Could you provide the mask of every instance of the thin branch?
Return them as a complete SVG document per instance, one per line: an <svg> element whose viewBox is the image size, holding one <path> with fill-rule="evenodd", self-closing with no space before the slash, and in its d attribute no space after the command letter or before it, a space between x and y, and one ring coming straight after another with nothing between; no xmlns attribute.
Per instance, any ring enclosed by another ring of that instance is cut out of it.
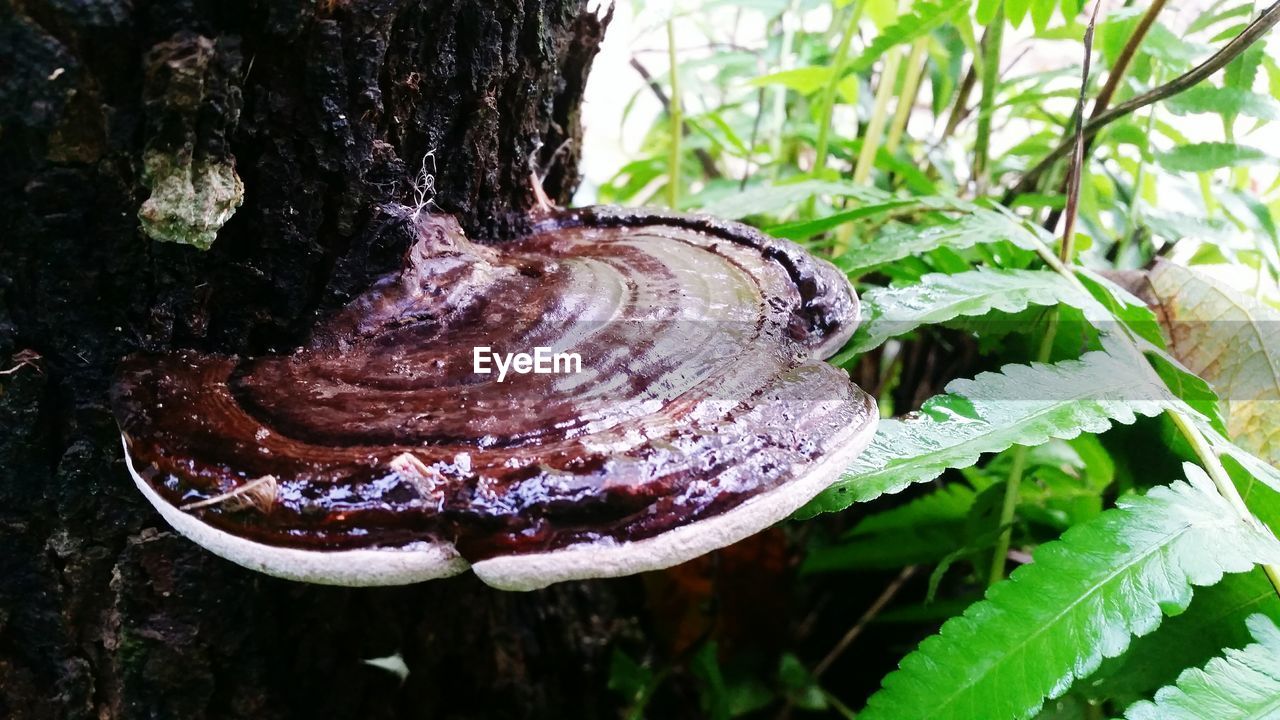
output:
<svg viewBox="0 0 1280 720"><path fill-rule="evenodd" d="M906 566L889 584L830 651L815 667L812 674L815 679L821 677L839 657L865 629L868 624L888 605L911 577L915 574L917 566Z"/></svg>
<svg viewBox="0 0 1280 720"><path fill-rule="evenodd" d="M1074 230L1077 219L1081 183L1084 172L1084 160L1086 149L1083 133L1083 113L1089 82L1093 42L1097 11L1100 0L1095 0L1093 12L1084 35L1084 53L1081 83L1076 112L1075 129L1075 150L1067 180L1066 219L1059 257L1064 263L1071 262L1073 255Z"/></svg>
<svg viewBox="0 0 1280 720"><path fill-rule="evenodd" d="M971 64L959 87L946 124L937 144L954 134L959 125L969 114L968 102L976 82L975 65Z"/></svg>
<svg viewBox="0 0 1280 720"><path fill-rule="evenodd" d="M1109 106L1135 55L1167 0L1155 0L1142 17L1109 71L1106 81L1095 100L1090 115L1090 119L1097 117ZM1051 231L1056 226L1061 214L1061 210L1055 209L1050 211L1044 227ZM1094 137L1080 142L1078 148L1080 157L1088 155L1092 148ZM1059 193L1068 192L1070 177L1064 178L1059 187ZM1083 106L1077 109L1077 122L1082 122ZM1096 17L1097 6L1095 4L1095 16L1091 21L1091 27ZM1072 132L1079 134L1078 126Z"/></svg>
<svg viewBox="0 0 1280 720"><path fill-rule="evenodd" d="M1090 139L1106 126L1144 107L1176 95L1200 83L1228 64L1263 36L1280 21L1280 0L1266 9L1235 38L1205 61L1191 70L1166 83L1091 118L1084 126L1083 133L1086 140ZM1033 190L1041 176L1074 148L1074 137L1061 143L1040 162L1030 170L1005 194L1004 204L1008 204L1018 195Z"/></svg>
<svg viewBox="0 0 1280 720"><path fill-rule="evenodd" d="M912 565L904 568L886 587L854 624L818 664L811 674L816 682L830 667L849 647L865 629L868 624L888 605L917 570L917 566ZM789 698L775 717L779 720L790 719L793 703Z"/></svg>
<svg viewBox="0 0 1280 720"><path fill-rule="evenodd" d="M1139 47L1153 25L1156 18L1166 4L1167 0L1154 0L1141 19L1118 56L1108 74L1107 79L1095 100L1089 119L1096 118L1109 106Z"/></svg>

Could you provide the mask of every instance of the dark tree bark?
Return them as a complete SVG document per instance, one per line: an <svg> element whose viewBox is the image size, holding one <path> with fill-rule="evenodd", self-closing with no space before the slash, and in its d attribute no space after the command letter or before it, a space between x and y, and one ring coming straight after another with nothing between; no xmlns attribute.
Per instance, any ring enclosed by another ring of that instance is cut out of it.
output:
<svg viewBox="0 0 1280 720"><path fill-rule="evenodd" d="M501 239L529 204L530 161L545 172L548 194L566 202L578 180L579 109L586 75L607 22L579 0L321 0L317 2L189 0L5 0L0 3L0 372L0 429L0 718L613 717L618 699L607 691L609 643L636 633L640 580L568 584L532 594L498 594L466 576L401 588L355 590L294 584L242 570L172 533L130 484L106 398L117 360L135 349L179 347L247 354L289 349L320 318L396 262L411 236L392 204L414 201L414 181L429 152L434 159L435 205L458 216L473 237ZM403 685L392 674L359 662L400 652L411 673Z"/></svg>

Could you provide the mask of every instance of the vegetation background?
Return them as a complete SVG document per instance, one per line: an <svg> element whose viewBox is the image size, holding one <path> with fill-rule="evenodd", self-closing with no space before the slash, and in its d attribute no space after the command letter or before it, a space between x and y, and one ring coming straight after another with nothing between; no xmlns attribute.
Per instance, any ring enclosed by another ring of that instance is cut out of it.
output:
<svg viewBox="0 0 1280 720"><path fill-rule="evenodd" d="M654 608L659 637L614 648L611 685L627 702L629 718L683 715L695 701L705 717L1012 718L1248 718L1280 716L1280 548L1272 532L1280 525L1280 253L1280 52L1265 32L1280 19L1280 5L1226 0L1180 4L1022 0L766 0L709 2L636 3L621 9L587 92L584 201L664 205L740 219L803 244L845 269L865 300L865 324L835 360L879 398L886 419L872 450L786 527L718 554L713 584L691 568L649 578L651 597L683 600Z"/></svg>

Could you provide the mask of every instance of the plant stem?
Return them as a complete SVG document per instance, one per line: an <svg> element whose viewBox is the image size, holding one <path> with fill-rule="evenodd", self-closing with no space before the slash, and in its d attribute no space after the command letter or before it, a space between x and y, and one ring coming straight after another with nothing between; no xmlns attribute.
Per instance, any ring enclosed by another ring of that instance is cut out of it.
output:
<svg viewBox="0 0 1280 720"><path fill-rule="evenodd" d="M836 95L848 55L850 45L857 28L864 5L864 0L857 0L851 9L849 17L831 65L831 75L821 97L818 131L815 147L815 157L811 174L814 178L820 176L826 167L828 146Z"/></svg>
<svg viewBox="0 0 1280 720"><path fill-rule="evenodd" d="M1021 480L1024 471L1029 450L1026 446L1020 445L1013 450L1013 463L1006 481L1005 491L999 521L1000 534L997 539L987 583L989 587L1004 579L1004 570L1012 536L1012 523L1019 498Z"/></svg>
<svg viewBox="0 0 1280 720"><path fill-rule="evenodd" d="M1134 188L1130 204L1126 228L1127 232L1120 237L1121 246L1117 250L1117 260L1123 254L1129 238L1137 232L1140 215L1138 208L1138 202L1141 197L1147 166L1145 158L1150 149L1150 140L1153 130L1158 107L1153 105L1147 117L1143 136L1146 144L1139 156L1137 169L1135 173ZM1162 75L1162 68L1158 66L1154 70L1155 83L1160 83Z"/></svg>
<svg viewBox="0 0 1280 720"><path fill-rule="evenodd" d="M1012 538L1012 525L1020 495L1020 485L1025 469L1029 447L1019 444L1013 451L1013 463L1006 481L1005 493L998 524L1000 534L997 539L988 580L988 587L1003 579L1005 565ZM1050 312L1046 329L1038 350L1037 361L1042 363L1049 362L1059 323L1059 311L1054 307Z"/></svg>
<svg viewBox="0 0 1280 720"><path fill-rule="evenodd" d="M772 110L770 144L774 180L783 166L781 161L783 149L787 91L785 87L780 86L773 89L772 99L773 105ZM793 16L797 0L790 0L779 18L783 34L778 57L778 63L781 70L791 69L795 27L787 20Z"/></svg>
<svg viewBox="0 0 1280 720"><path fill-rule="evenodd" d="M987 28L982 49L982 94L980 99L973 169L973 179L979 191L984 187L988 169L992 113L1000 76L1000 60L1003 38L1003 25L1005 21L1004 2L1000 1L994 18Z"/></svg>
<svg viewBox="0 0 1280 720"><path fill-rule="evenodd" d="M901 59L901 48L893 48L886 55L879 80L872 114L867 123L862 145L853 174L853 183L858 184L868 183L888 118L888 104L893 95Z"/></svg>
<svg viewBox="0 0 1280 720"><path fill-rule="evenodd" d="M664 113L670 114L671 110L671 101L661 86L644 65L636 57L632 57L629 64L640 76L660 103ZM714 159L705 148L695 147L693 153L700 165L703 173L709 178L713 179L720 178L723 174L716 165ZM687 122L683 122L683 116L680 123L682 137L690 134L691 129Z"/></svg>
<svg viewBox="0 0 1280 720"><path fill-rule="evenodd" d="M667 200L669 208L676 209L679 201L681 172L680 168L683 121L682 104L679 87L676 43L675 36L674 17L667 21L666 27L668 46L670 94L669 120L670 150L668 168Z"/></svg>
<svg viewBox="0 0 1280 720"><path fill-rule="evenodd" d="M1094 24L1092 19L1084 36L1085 57L1083 65L1081 87L1077 101L1074 122L1076 129L1077 154L1072 165L1067 204L1067 219L1059 253L1056 257L1046 248L1046 255L1053 260L1053 267L1067 272L1072 258L1073 227L1077 217L1080 177L1083 172L1083 140L1079 130L1083 127L1083 111L1088 82ZM1012 536L1012 524L1018 501L1021 481L1029 449L1021 445L1015 449L1012 469L1006 483L1004 502L999 522L1000 534L997 542L987 585L993 585L1002 579L1007 555ZM1038 351L1038 362L1045 363L1050 359L1058 327L1059 311L1054 308Z"/></svg>
<svg viewBox="0 0 1280 720"><path fill-rule="evenodd" d="M869 180L888 119L888 104L896 86L902 51L901 46L894 46L885 56L878 81L872 114L867 123L860 152L854 168L852 180L856 184L866 184ZM837 250L842 251L847 245L852 232L852 227L846 227L837 235ZM899 0L897 10L899 16L908 11L911 0Z"/></svg>
<svg viewBox="0 0 1280 720"><path fill-rule="evenodd" d="M859 185L868 184L888 118L888 103L893 94L901 61L901 48L895 47L886 54L878 83L872 115L866 125L861 148L854 169L852 179L854 184ZM838 256L846 252L849 246L854 228L852 224L845 224L838 228L832 248L832 256Z"/></svg>
<svg viewBox="0 0 1280 720"><path fill-rule="evenodd" d="M886 150L891 154L896 152L907 125L918 91L925 61L929 37L923 37L916 40L913 45L905 67L904 84L885 143Z"/></svg>
<svg viewBox="0 0 1280 720"><path fill-rule="evenodd" d="M1217 207L1216 199L1213 193L1212 180L1212 175L1211 171L1197 172L1197 181L1205 207L1205 213L1207 218L1212 218L1215 214Z"/></svg>
<svg viewBox="0 0 1280 720"><path fill-rule="evenodd" d="M1229 169L1229 179L1230 187L1236 190L1243 190L1247 187L1249 179L1249 168L1242 166ZM1234 144L1236 140L1234 129L1234 125L1237 118L1236 114L1231 114L1222 116L1224 131L1224 140L1228 143Z"/></svg>

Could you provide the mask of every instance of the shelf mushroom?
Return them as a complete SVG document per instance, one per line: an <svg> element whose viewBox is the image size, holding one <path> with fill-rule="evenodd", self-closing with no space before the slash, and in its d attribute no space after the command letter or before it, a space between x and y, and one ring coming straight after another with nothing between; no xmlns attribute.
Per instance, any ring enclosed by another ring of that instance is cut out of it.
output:
<svg viewBox="0 0 1280 720"><path fill-rule="evenodd" d="M310 342L290 354L245 359L187 351L132 355L123 364L113 397L128 466L138 487L175 529L218 555L273 576L352 586L403 584L472 571L492 587L527 590L570 579L618 576L667 567L735 542L780 521L829 485L869 442L878 418L875 403L840 370L823 362L849 338L858 320L858 301L842 272L798 247L739 224L698 216L597 207L544 213L522 238L494 246L472 243L448 215L423 217L401 270L382 279L315 330Z"/></svg>

